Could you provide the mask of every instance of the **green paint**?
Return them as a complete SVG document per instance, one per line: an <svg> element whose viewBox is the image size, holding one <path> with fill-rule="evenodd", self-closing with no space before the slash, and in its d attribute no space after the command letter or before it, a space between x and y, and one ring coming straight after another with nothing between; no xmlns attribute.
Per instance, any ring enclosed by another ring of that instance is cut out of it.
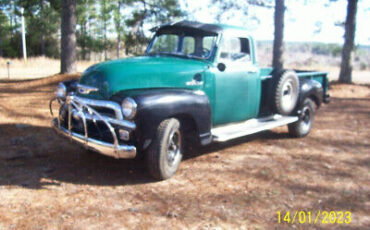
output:
<svg viewBox="0 0 370 230"><path fill-rule="evenodd" d="M82 84L99 88L98 92L92 93L86 96L98 99L108 99L113 95L121 91L133 89L154 88L176 88L201 89L201 86L187 86L185 83L191 81L196 73L200 73L202 74L208 69L209 63L205 61L190 59L170 57L152 57L144 56L142 57L138 57L123 59L101 63L91 67L83 73L80 82Z"/></svg>

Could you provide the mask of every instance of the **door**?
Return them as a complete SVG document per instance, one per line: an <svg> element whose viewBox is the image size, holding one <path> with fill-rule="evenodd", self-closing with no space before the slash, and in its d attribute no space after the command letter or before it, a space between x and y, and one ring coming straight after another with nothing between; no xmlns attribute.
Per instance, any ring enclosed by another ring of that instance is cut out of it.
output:
<svg viewBox="0 0 370 230"><path fill-rule="evenodd" d="M249 39L236 37L223 37L220 48L219 56L216 62L225 64L226 70L222 72L217 69L214 72L215 100L213 104L213 125L219 125L228 123L241 121L256 117L258 110L259 100L256 100L255 96L257 93L259 98L260 89L258 69L253 62Z"/></svg>

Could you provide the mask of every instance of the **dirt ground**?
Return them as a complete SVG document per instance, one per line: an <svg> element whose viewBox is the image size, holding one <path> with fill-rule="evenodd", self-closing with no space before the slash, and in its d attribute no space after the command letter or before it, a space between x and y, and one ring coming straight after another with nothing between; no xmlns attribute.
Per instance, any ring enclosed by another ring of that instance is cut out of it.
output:
<svg viewBox="0 0 370 230"><path fill-rule="evenodd" d="M286 126L223 144L213 144L188 155L173 179L160 182L153 181L146 172L144 163L130 160L118 160L90 153L55 135L50 126L50 118L48 110L48 101L52 96L57 82L68 77L57 76L47 79L17 82L0 82L0 229L208 229L370 229L370 86L350 85L331 85L332 102L318 110L314 127L310 135L301 139L288 138ZM278 224L277 212L303 211L351 211L353 221L349 224Z"/></svg>

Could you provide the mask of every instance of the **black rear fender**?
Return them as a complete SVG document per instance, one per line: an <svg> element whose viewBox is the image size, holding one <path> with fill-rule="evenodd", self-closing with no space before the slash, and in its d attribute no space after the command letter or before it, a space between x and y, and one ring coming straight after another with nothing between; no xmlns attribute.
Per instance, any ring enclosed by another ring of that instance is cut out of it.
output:
<svg viewBox="0 0 370 230"><path fill-rule="evenodd" d="M308 98L312 99L315 103L318 108L321 104L323 100L323 93L324 95L323 87L321 83L315 80L311 79L301 79L300 82L300 95L299 100L298 107L302 105L304 100L307 98Z"/></svg>

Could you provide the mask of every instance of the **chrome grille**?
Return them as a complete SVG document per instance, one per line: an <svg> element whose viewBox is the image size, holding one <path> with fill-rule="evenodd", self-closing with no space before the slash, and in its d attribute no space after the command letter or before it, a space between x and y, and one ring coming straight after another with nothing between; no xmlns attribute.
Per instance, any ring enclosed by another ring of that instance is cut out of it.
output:
<svg viewBox="0 0 370 230"><path fill-rule="evenodd" d="M81 102L86 105L87 105L92 108L98 112L108 116L109 117L119 120L123 120L123 117L121 107L118 103L110 101L106 101L90 99L86 98L79 97L75 97Z"/></svg>

